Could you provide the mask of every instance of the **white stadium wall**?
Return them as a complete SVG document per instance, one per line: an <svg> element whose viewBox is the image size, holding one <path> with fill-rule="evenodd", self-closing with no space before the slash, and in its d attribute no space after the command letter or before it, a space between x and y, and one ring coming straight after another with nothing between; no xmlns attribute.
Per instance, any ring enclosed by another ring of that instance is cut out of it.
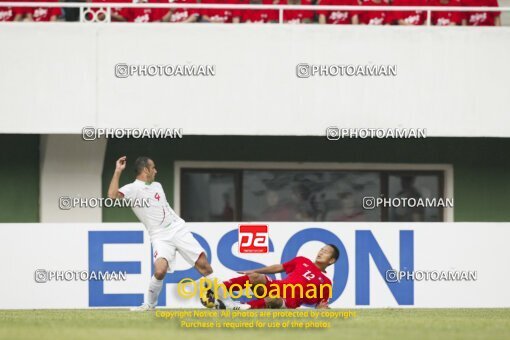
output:
<svg viewBox="0 0 510 340"><path fill-rule="evenodd" d="M190 227L211 258L216 275L222 278L237 276L236 270L250 269L291 259L295 254L313 258L324 242L333 243L340 247L341 256L335 268L329 268L327 275L333 279L333 307L341 308L366 307L510 307L510 293L508 286L510 271L507 244L510 234L510 223L358 223L269 223L269 254L238 254L238 225L234 223L189 223ZM139 223L81 224L62 224L4 224L0 226L0 257L14 261L0 261L0 309L125 307L141 303L151 274L151 248L147 234ZM167 276L159 306L171 308L199 307L198 299L186 300L178 297L175 283L186 277L197 278L197 272L190 269L181 257L177 254L177 271ZM404 279L399 282L387 283L390 279L384 275L389 268L406 271L463 271L476 272L475 279L460 281L423 281ZM43 283L36 270L57 271L128 271L127 279L107 282L53 280ZM29 252L35 256L18 256Z"/></svg>
<svg viewBox="0 0 510 340"><path fill-rule="evenodd" d="M27 24L0 24L0 100L2 104L0 119L0 133L80 133L83 126L108 127L160 127L183 128L184 134L217 135L322 135L329 125L357 128L413 127L427 129L427 136L477 136L510 137L510 110L509 82L510 28L436 27L346 27L311 25L255 25L83 24ZM114 77L114 68L117 63L138 64L215 64L217 74L212 77L132 77L124 79ZM316 77L304 79L295 76L298 63L319 64L382 64L397 65L397 77Z"/></svg>
<svg viewBox="0 0 510 340"><path fill-rule="evenodd" d="M41 139L40 154L40 195L39 200L40 222L68 222L72 221L89 222L97 222L102 220L102 209L81 209L63 210L59 208L59 200L61 196L78 197L102 197L101 184L101 177L106 146L106 139L99 139L94 141L84 142L78 135L43 135Z"/></svg>

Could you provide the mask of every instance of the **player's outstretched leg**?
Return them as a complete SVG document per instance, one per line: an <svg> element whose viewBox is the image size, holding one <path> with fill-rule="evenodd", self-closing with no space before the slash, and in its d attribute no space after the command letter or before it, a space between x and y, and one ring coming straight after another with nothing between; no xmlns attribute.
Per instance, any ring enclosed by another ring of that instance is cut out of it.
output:
<svg viewBox="0 0 510 340"><path fill-rule="evenodd" d="M267 285L267 279L265 275L257 273L250 273L250 274L239 276L223 282L223 284L228 292L232 291L236 291L243 287L249 282L253 287L259 285ZM251 307L245 308L247 306L235 301L234 301L229 297L225 298L221 298L217 299L218 303L216 307L219 309L248 309ZM264 294L262 287L258 287L259 290L256 292L260 295Z"/></svg>
<svg viewBox="0 0 510 340"><path fill-rule="evenodd" d="M254 287L258 285L267 285L268 282L266 277L264 274L254 273L250 273L248 274L233 278L229 280L223 282L227 290L235 291L239 290L239 285L243 287L248 283L249 283ZM260 296L264 293L262 287L258 287L259 290L257 292Z"/></svg>
<svg viewBox="0 0 510 340"><path fill-rule="evenodd" d="M164 278L168 269L168 261L164 258L159 258L154 262L155 271L152 277L150 282L148 291L145 302L141 306L137 307L131 309L131 311L150 311L154 310L160 293L162 289L163 283Z"/></svg>
<svg viewBox="0 0 510 340"><path fill-rule="evenodd" d="M206 279L213 285L216 283L222 282L218 278L213 275L213 271L211 266L204 252L202 252L195 263L195 267L203 276ZM203 305L208 308L215 308L217 298L214 293L214 289L208 289L200 296L200 300ZM226 296L226 293L221 285L219 285L217 289L219 296Z"/></svg>

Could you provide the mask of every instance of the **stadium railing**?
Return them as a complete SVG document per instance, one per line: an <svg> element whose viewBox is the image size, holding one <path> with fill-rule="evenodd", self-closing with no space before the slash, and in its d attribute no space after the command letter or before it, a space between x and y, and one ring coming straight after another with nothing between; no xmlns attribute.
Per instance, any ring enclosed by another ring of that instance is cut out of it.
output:
<svg viewBox="0 0 510 340"><path fill-rule="evenodd" d="M343 10L350 11L424 11L427 13L426 26L432 26L431 19L432 12L510 12L510 7L471 7L451 6L453 7L441 6L346 6L312 5L272 5L226 4L189 4L179 3L175 4L145 3L84 3L40 2L0 2L1 7L20 7L37 8L41 7L48 8L80 8L80 22L97 22L106 23L111 21L111 8L155 8L162 9L170 8L221 9L256 10L278 10L279 14L278 24L283 24L283 15L284 11L293 11L297 10L314 11Z"/></svg>

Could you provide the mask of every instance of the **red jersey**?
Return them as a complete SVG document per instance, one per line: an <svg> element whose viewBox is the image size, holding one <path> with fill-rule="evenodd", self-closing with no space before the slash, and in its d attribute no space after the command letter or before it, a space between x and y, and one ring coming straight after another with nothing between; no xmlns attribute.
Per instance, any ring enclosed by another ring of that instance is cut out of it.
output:
<svg viewBox="0 0 510 340"><path fill-rule="evenodd" d="M278 21L278 11L274 10L241 10L241 22L260 23L267 23L273 21ZM270 0L262 0L262 5L272 5L274 1ZM249 0L240 0L240 4L251 4Z"/></svg>
<svg viewBox="0 0 510 340"><path fill-rule="evenodd" d="M389 22L388 13L384 11L366 11L360 10L359 16L359 20L361 24L372 25L383 25ZM388 6L389 4L384 1L380 1L376 3L375 0L361 0L361 6Z"/></svg>
<svg viewBox="0 0 510 340"><path fill-rule="evenodd" d="M406 24L411 25L422 25L425 23L427 15L426 11L396 11L388 13L389 18L388 22L403 20ZM392 6L427 6L427 0L393 0Z"/></svg>
<svg viewBox="0 0 510 340"><path fill-rule="evenodd" d="M495 26L495 18L499 16L501 12L466 12L465 15L467 19L467 25L476 26ZM468 7L499 7L497 0L462 0L462 5Z"/></svg>
<svg viewBox="0 0 510 340"><path fill-rule="evenodd" d="M201 13L203 16L207 16L211 19L215 19L214 22L231 23L233 18L241 16L241 10L237 9L235 5L230 9L203 9ZM233 0L201 0L202 5L203 4L239 4L239 1Z"/></svg>
<svg viewBox="0 0 510 340"><path fill-rule="evenodd" d="M4 22L13 21L16 14L14 13L14 9L11 7L0 7L0 22Z"/></svg>
<svg viewBox="0 0 510 340"><path fill-rule="evenodd" d="M4 7L0 6L0 22L4 22L13 21L16 15L18 14L22 14L24 13L23 8L11 7ZM0 3L9 1L11 0L0 0Z"/></svg>
<svg viewBox="0 0 510 340"><path fill-rule="evenodd" d="M296 24L303 23L307 19L312 21L314 16L314 11L306 10L287 10L283 12L283 22L286 23ZM312 5L312 0L301 0L300 5ZM288 0L284 0L279 2L279 4L284 5L288 4Z"/></svg>
<svg viewBox="0 0 510 340"><path fill-rule="evenodd" d="M185 21L189 19L190 17L195 16L199 16L200 12L198 9L186 8L174 8L170 18L170 22L176 23ZM198 0L168 0L169 3L178 4L178 3L191 4L196 4Z"/></svg>
<svg viewBox="0 0 510 340"><path fill-rule="evenodd" d="M352 16L359 14L355 11L351 11L333 10L335 11L318 10L317 13L326 17L326 24L351 24ZM318 5L329 6L339 6L343 5L348 6L358 6L357 0L319 0Z"/></svg>
<svg viewBox="0 0 510 340"><path fill-rule="evenodd" d="M142 3L138 4L141 7L123 8L120 11L120 15L125 18L129 22L144 23L157 21L161 20L164 15L168 12L168 9L144 8ZM157 0L149 0L148 3L161 3L161 1Z"/></svg>
<svg viewBox="0 0 510 340"><path fill-rule="evenodd" d="M461 25L464 17L464 12L432 12L431 17L431 21L433 25L442 26L447 26L453 23L457 25ZM461 1L459 0L448 0L444 3L441 2L441 0L429 0L429 6L436 6L453 7L462 6Z"/></svg>
<svg viewBox="0 0 510 340"><path fill-rule="evenodd" d="M279 285L281 294L287 308L297 308L303 304L316 305L322 301L327 301L332 290L332 285L330 280L310 259L299 256L283 264L283 268L288 275L284 280L278 280L268 281L268 292L272 291L271 285ZM302 285L303 291L302 297L299 288L292 288L289 284L296 285ZM310 284L316 287L310 289ZM283 295L283 289L285 289L285 298ZM307 298L307 290L309 296ZM321 291L323 295L321 298ZM329 285L329 287L323 285Z"/></svg>
<svg viewBox="0 0 510 340"><path fill-rule="evenodd" d="M24 8L24 13L31 14L33 19L33 21L40 22L50 21L50 19L54 16L58 17L58 16L62 15L62 12L60 8L56 7L49 8L45 7L38 7L34 8ZM60 1L56 0L34 0L34 2L54 2L58 3Z"/></svg>

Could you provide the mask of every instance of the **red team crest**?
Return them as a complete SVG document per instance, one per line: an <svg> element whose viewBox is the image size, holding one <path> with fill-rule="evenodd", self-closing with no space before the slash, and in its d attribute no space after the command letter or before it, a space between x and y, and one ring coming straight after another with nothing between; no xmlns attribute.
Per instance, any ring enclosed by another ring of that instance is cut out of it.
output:
<svg viewBox="0 0 510 340"><path fill-rule="evenodd" d="M267 253L268 251L269 238L268 235L268 225L239 225L238 233L239 253Z"/></svg>

